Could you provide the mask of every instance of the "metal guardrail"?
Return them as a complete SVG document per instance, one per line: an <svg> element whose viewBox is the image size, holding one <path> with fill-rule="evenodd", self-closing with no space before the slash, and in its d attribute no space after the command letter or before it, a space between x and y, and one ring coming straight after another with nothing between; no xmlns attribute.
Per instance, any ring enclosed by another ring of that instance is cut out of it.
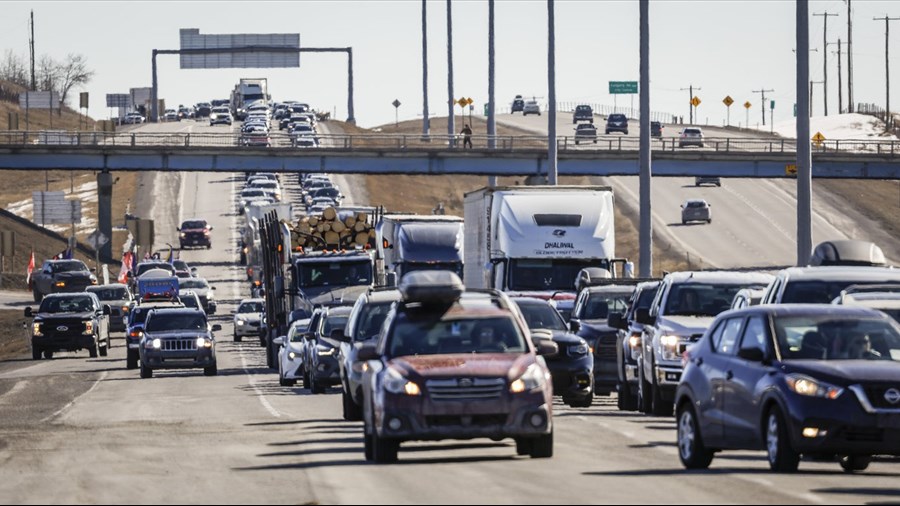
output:
<svg viewBox="0 0 900 506"><path fill-rule="evenodd" d="M144 148L164 147L175 148L230 147L250 149L268 149L262 146L244 146L247 136L233 132L210 133L74 132L39 132L5 131L0 133L0 147L75 148L79 147ZM465 151L463 137L458 135L434 134L424 138L421 134L340 134L316 135L318 147L296 147L290 134L272 131L269 135L269 149L290 150L328 150L351 151L376 150L417 151ZM671 152L758 153L786 154L796 152L796 141L792 139L704 138L701 146L684 146L676 136L652 139L653 152ZM597 139L571 136L557 137L559 152L582 152L631 153L639 151L639 138L616 135L599 135ZM837 139L811 143L814 153L872 154L900 158L900 140L843 140ZM480 152L484 151L507 152L547 150L547 136L530 135L493 137L472 135L472 149ZM494 141L494 148L488 148L490 139Z"/></svg>

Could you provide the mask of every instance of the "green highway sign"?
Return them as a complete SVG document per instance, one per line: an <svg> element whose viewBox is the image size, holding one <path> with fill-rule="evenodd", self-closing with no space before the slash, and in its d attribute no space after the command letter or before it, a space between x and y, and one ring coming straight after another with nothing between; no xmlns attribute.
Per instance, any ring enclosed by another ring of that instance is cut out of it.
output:
<svg viewBox="0 0 900 506"><path fill-rule="evenodd" d="M635 81L609 81L609 94L638 94L638 83Z"/></svg>
<svg viewBox="0 0 900 506"><path fill-rule="evenodd" d="M775 102L773 99L770 103L770 109L774 109L775 107Z"/></svg>

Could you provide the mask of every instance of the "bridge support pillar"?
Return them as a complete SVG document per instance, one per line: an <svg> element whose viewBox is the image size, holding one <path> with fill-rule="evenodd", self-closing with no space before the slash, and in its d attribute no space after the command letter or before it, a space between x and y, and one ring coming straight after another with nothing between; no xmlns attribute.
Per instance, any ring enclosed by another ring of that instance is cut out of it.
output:
<svg viewBox="0 0 900 506"><path fill-rule="evenodd" d="M108 262L113 260L112 253L112 203L113 177L107 170L99 173L97 177L98 191L98 222L100 231L108 240L106 244L100 249L100 258L104 261Z"/></svg>

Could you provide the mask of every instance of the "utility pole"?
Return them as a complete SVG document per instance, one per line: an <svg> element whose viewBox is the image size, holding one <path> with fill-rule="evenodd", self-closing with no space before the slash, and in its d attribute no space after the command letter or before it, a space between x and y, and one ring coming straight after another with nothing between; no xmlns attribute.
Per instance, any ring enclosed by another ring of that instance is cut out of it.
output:
<svg viewBox="0 0 900 506"><path fill-rule="evenodd" d="M885 20L885 62L886 94L885 117L885 124L886 128L890 129L892 125L892 117L890 107L890 87L889 72L890 68L889 53L889 31L890 21L895 21L900 20L900 18L893 18L886 16L882 18L872 18L877 21Z"/></svg>
<svg viewBox="0 0 900 506"><path fill-rule="evenodd" d="M549 94L548 117L548 184L554 186L558 185L557 144L557 123L556 84L555 39L555 0L547 0L548 14L548 90Z"/></svg>
<svg viewBox="0 0 900 506"><path fill-rule="evenodd" d="M848 113L854 113L853 86L852 45L852 19L851 0L846 0L847 6L847 25L848 33L847 37L848 73L848 77L847 81L848 85Z"/></svg>
<svg viewBox="0 0 900 506"><path fill-rule="evenodd" d="M762 121L762 125L765 125L765 118L766 100L765 93L772 93L776 90L772 89L768 90L764 88L760 90L754 90L753 93L761 93L761 107Z"/></svg>
<svg viewBox="0 0 900 506"><path fill-rule="evenodd" d="M807 265L812 251L811 201L812 195L810 129L810 102L805 90L809 75L809 0L796 0L796 83L797 111L796 130L797 146L796 150L797 182L797 266Z"/></svg>
<svg viewBox="0 0 900 506"><path fill-rule="evenodd" d="M488 60L488 77L489 81L488 86L488 122L487 126L488 132L488 148L492 149L496 147L496 131L495 76L495 4L494 0L488 0L488 6L489 14L488 19L489 23ZM492 187L496 186L497 179L495 175L488 178L488 185Z"/></svg>
<svg viewBox="0 0 900 506"><path fill-rule="evenodd" d="M651 168L650 109L649 31L649 0L640 0L639 4L640 14L640 98L639 105L641 113L639 118L640 124L639 158L640 168L640 211L639 249L640 255L639 276L646 278L652 277L653 264L652 259L652 221L651 192L652 172Z"/></svg>
<svg viewBox="0 0 900 506"><path fill-rule="evenodd" d="M451 0L446 0L447 14L447 43L448 65L448 139L450 147L454 147L455 124L455 105L453 75L453 53L452 30L452 17Z"/></svg>
<svg viewBox="0 0 900 506"><path fill-rule="evenodd" d="M689 102L689 124L693 125L693 117L694 107L692 101L694 97L693 89L694 90L692 83L688 88L681 88L680 91L689 91L689 95L690 93L688 104ZM701 92L702 88L699 87L696 89Z"/></svg>
<svg viewBox="0 0 900 506"><path fill-rule="evenodd" d="M430 124L428 98L428 64L427 41L427 10L426 8L427 0L422 0L422 49L423 71L423 139L428 139L430 132Z"/></svg>
<svg viewBox="0 0 900 506"><path fill-rule="evenodd" d="M822 17L824 18L823 38L823 91L824 115L828 116L827 97L827 22L828 16L835 17L839 15L835 13L830 13L826 12L813 14L813 16Z"/></svg>
<svg viewBox="0 0 900 506"><path fill-rule="evenodd" d="M843 86L842 77L842 61L841 57L842 51L841 52L842 42L839 38L836 43L830 43L827 45L837 45L838 49L836 52L838 60L837 59L838 73L838 88L839 114L843 114L843 97L842 90Z"/></svg>
<svg viewBox="0 0 900 506"><path fill-rule="evenodd" d="M30 29L31 37L29 42L30 48L31 79L31 91L37 91L36 85L35 62L35 51L34 47L35 43L34 30L34 15L32 9L30 19Z"/></svg>

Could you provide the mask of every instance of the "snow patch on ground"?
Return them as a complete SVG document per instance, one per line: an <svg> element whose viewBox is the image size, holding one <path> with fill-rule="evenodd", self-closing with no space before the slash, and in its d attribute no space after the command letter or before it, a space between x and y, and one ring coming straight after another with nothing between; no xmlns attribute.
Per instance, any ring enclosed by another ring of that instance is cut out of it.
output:
<svg viewBox="0 0 900 506"><path fill-rule="evenodd" d="M819 132L828 140L898 140L897 136L884 134L885 130L883 121L872 116L854 113L836 115L810 117L810 128L811 136ZM774 132L785 138L796 138L796 119L785 120L774 125ZM759 126L758 129L762 131L768 131L770 126Z"/></svg>
<svg viewBox="0 0 900 506"><path fill-rule="evenodd" d="M76 187L74 193L66 193L66 198L71 199L76 198L82 201L82 216L88 215L88 208L95 208L97 204L98 193L96 180ZM18 216L29 220L33 220L33 200L31 198L24 200L9 204L6 210ZM83 217L80 223L76 224L76 234L81 235L88 234L94 231L97 227L97 220L90 218ZM48 229L61 234L66 235L71 231L71 225L53 225L47 224L44 228Z"/></svg>

